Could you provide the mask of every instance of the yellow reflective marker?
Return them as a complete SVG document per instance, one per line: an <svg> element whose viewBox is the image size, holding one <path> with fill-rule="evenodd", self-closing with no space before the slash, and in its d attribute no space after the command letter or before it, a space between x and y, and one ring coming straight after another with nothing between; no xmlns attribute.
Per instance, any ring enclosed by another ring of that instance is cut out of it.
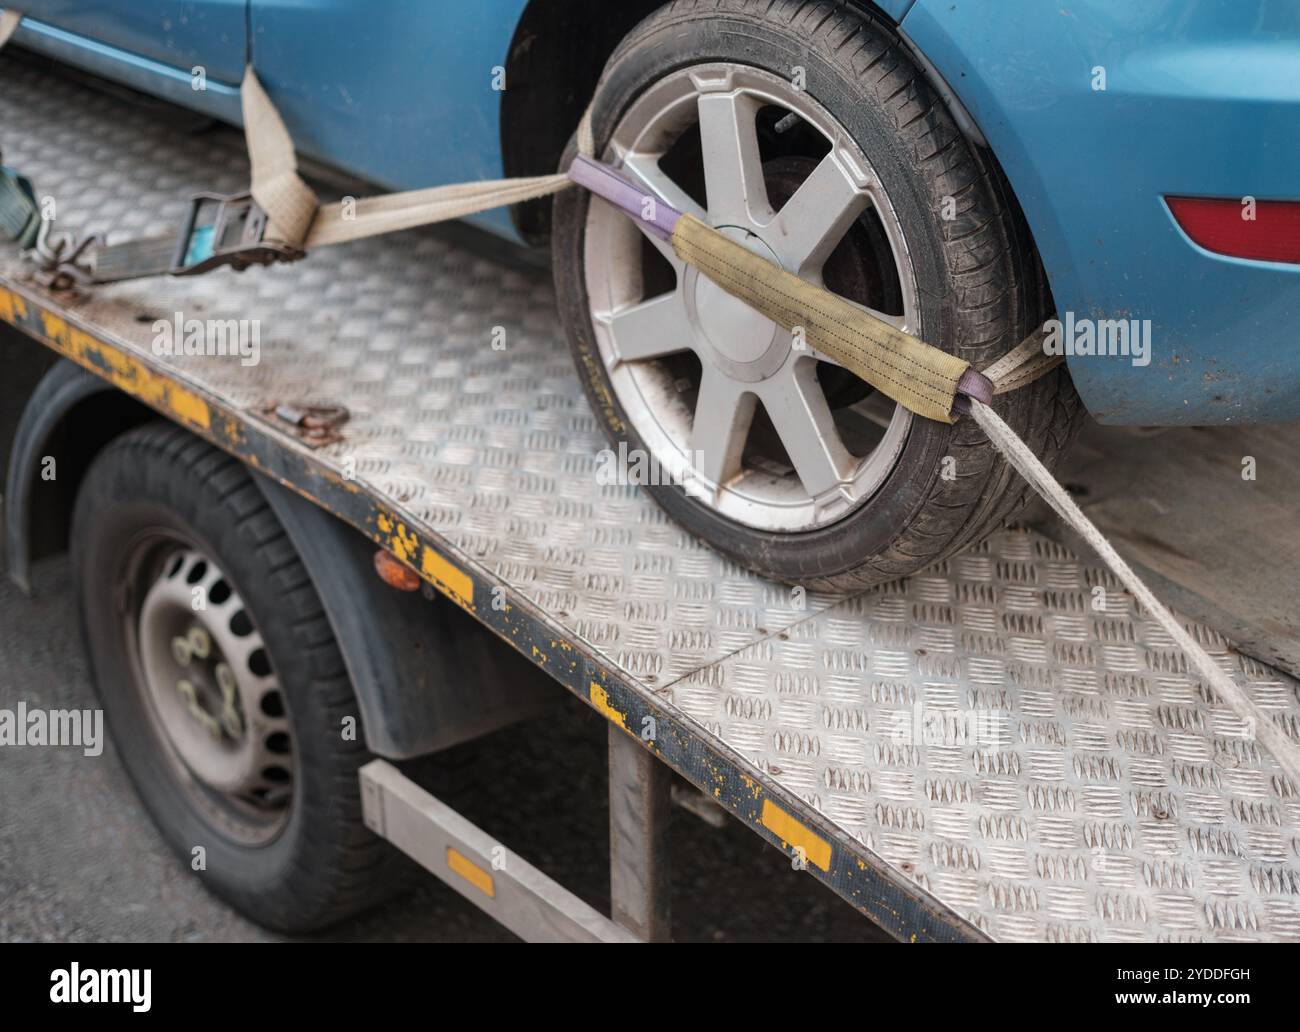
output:
<svg viewBox="0 0 1300 1032"><path fill-rule="evenodd" d="M425 546L422 554L421 571L426 577L431 578L437 587L467 608L472 608L474 599L473 582L469 576L429 547Z"/></svg>
<svg viewBox="0 0 1300 1032"><path fill-rule="evenodd" d="M829 871L832 850L829 842L819 836L769 800L765 799L763 803L761 818L762 825L779 837L783 843L793 848L802 849L807 860L824 871Z"/></svg>
<svg viewBox="0 0 1300 1032"><path fill-rule="evenodd" d="M447 862L450 870L464 879L489 897L494 898L494 881L491 873L449 845L447 849Z"/></svg>

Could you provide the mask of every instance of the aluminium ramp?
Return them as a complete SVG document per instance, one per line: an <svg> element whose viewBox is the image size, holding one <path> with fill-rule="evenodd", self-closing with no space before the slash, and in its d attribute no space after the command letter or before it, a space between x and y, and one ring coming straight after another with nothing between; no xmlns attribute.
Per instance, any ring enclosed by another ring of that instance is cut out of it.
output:
<svg viewBox="0 0 1300 1032"><path fill-rule="evenodd" d="M420 232L323 251L296 266L122 285L81 298L49 295L32 284L11 249L0 251L0 317L334 512L421 570L423 576L610 719L638 735L652 728L655 753L899 938L1300 940L1300 799L1270 757L1241 735L1238 721L1189 674L1183 657L1108 575L1034 533L1006 532L910 580L848 597L811 592L800 609L788 588L740 571L676 527L637 489L597 484L597 453L605 446L573 375L546 278L502 268ZM0 132L7 158L56 201L59 227L131 237L173 228L191 191L243 189L247 164L225 134L181 135L158 122L158 115L9 59L0 63ZM153 322L181 318L257 320L261 361L155 355ZM1266 713L1300 738L1298 685L1240 654L1208 627L1191 627ZM312 443L273 412L283 405L343 405L350 415L331 443Z"/></svg>

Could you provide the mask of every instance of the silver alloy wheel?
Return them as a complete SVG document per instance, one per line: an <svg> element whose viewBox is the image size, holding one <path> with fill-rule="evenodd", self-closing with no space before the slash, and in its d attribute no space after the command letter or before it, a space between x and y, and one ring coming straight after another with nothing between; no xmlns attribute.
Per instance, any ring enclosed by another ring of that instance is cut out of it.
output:
<svg viewBox="0 0 1300 1032"><path fill-rule="evenodd" d="M135 617L135 639L139 664L138 685L156 729L189 794L231 835L247 842L263 842L275 836L287 818L296 766L286 704L264 642L238 592L212 560L195 549L173 545L159 557L156 543L151 561L131 565L153 578Z"/></svg>
<svg viewBox="0 0 1300 1032"><path fill-rule="evenodd" d="M666 293L647 292L641 227L600 200L592 200L585 229L585 276L597 344L614 392L633 427L669 478L725 517L764 531L793 532L815 529L837 521L869 499L893 469L911 426L911 413L875 393L853 404L850 415L874 428L870 436L846 440L845 412L833 410L817 368L832 363L680 261L667 243L643 234L671 268L676 283ZM655 197L706 221L733 239L814 283L822 284L825 263L861 216L873 208L887 239L902 298L902 315L873 312L909 333L917 327L918 295L906 242L892 205L867 157L819 103L784 79L759 69L728 63L686 68L659 81L632 103L615 130L603 157L643 185ZM812 128L829 147L779 211L770 205L758 133L758 113L774 108ZM696 124L699 128L707 210L661 167L661 159ZM748 453L755 412L762 405L788 462ZM665 359L691 351L699 361L698 382L688 383Z"/></svg>

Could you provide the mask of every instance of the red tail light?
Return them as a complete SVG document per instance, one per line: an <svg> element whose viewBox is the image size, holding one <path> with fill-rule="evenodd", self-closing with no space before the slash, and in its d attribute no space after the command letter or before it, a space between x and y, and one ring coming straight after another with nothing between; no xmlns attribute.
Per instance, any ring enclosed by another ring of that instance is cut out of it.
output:
<svg viewBox="0 0 1300 1032"><path fill-rule="evenodd" d="M1228 256L1274 262L1300 263L1300 201L1258 201L1254 203L1253 218L1247 204L1241 199L1166 197L1167 202L1177 222L1192 240L1205 249Z"/></svg>

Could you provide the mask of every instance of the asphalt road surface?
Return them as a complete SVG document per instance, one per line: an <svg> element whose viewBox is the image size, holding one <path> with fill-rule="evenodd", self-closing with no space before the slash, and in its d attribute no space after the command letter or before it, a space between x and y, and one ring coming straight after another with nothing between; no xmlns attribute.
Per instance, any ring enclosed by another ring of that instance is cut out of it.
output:
<svg viewBox="0 0 1300 1032"><path fill-rule="evenodd" d="M160 840L109 742L97 758L72 748L0 747L0 941L268 941L280 938L252 925L212 896ZM605 802L606 725L600 717L567 695L559 700L545 742L525 725L507 729L451 754L433 773L443 799L598 909L608 913L607 812ZM720 830L681 810L673 811L674 937L679 941L865 941L885 938L881 932L809 876L792 870L786 858L732 819ZM67 561L60 557L37 565L35 599L24 598L5 578L0 578L0 708L95 706L78 634ZM369 914L335 927L316 938L361 941L509 941L514 937L430 875L410 893Z"/></svg>

